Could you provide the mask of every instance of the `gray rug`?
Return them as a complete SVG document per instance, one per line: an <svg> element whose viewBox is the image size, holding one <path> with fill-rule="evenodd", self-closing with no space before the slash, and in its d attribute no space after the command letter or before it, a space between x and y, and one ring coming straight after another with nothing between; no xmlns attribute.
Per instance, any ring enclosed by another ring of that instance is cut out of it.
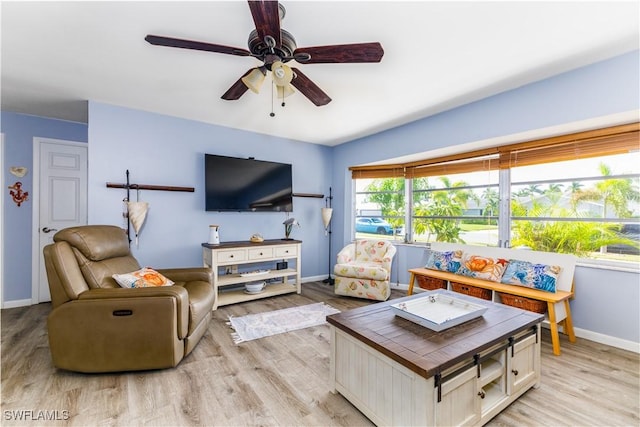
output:
<svg viewBox="0 0 640 427"><path fill-rule="evenodd" d="M326 323L326 316L332 314L339 313L340 311L324 303L316 303L312 304L268 312L237 317L230 317L228 323L233 329L232 338L236 344L247 341L291 331L319 325Z"/></svg>

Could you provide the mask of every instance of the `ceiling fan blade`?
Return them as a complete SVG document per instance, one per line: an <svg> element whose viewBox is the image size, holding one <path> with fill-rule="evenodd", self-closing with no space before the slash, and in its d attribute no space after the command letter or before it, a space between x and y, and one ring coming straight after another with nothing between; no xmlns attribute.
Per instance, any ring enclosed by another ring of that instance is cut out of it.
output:
<svg viewBox="0 0 640 427"><path fill-rule="evenodd" d="M297 62L305 64L316 63L359 63L380 62L383 56L384 51L380 43L375 42L369 43L362 43L335 45L319 46L299 48L294 51L294 56Z"/></svg>
<svg viewBox="0 0 640 427"><path fill-rule="evenodd" d="M325 93L322 90L297 68L291 68L294 72L294 77L291 84L310 100L313 103L317 106L322 106L331 102L331 98Z"/></svg>
<svg viewBox="0 0 640 427"><path fill-rule="evenodd" d="M204 51L242 56L251 56L251 53L245 49L203 42L194 41L154 35L146 35L145 40L151 44L155 45L180 48Z"/></svg>
<svg viewBox="0 0 640 427"><path fill-rule="evenodd" d="M266 36L270 36L274 38L276 47L281 45L281 39L279 7L278 1L272 1L266 0L264 1L248 1L251 12L260 40L264 42Z"/></svg>
<svg viewBox="0 0 640 427"><path fill-rule="evenodd" d="M221 97L222 99L227 100L238 100L249 88L242 82L242 78L243 78L252 72L255 68L251 68L236 81Z"/></svg>

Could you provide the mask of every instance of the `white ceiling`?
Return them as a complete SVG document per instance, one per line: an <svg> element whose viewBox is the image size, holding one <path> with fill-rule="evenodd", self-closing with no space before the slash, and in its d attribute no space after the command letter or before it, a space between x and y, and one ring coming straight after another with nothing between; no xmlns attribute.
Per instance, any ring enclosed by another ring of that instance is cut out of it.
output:
<svg viewBox="0 0 640 427"><path fill-rule="evenodd" d="M287 12L281 26L295 36L298 47L379 41L386 52L380 64L295 64L334 100L328 106L316 107L299 92L288 98L284 108L274 101L275 118L268 115L272 110L271 89L266 83L258 96L248 90L239 101L225 101L219 98L245 71L260 64L254 58L154 46L143 41L147 33L247 48L248 33L255 27L246 1L155 2L79 2L1 2L2 45L1 80L2 110L82 122L87 122L87 100L91 100L285 138L331 146L410 122L481 98L639 48L639 2L551 1L446 2L426 1L282 1Z"/></svg>

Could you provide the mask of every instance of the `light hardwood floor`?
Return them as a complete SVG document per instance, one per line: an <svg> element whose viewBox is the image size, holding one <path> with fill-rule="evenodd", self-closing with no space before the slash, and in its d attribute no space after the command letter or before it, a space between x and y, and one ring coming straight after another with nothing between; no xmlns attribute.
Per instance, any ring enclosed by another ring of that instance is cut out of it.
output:
<svg viewBox="0 0 640 427"><path fill-rule="evenodd" d="M132 426L233 425L295 426L314 425L371 426L371 422L342 397L329 391L329 336L327 324L235 345L226 322L229 315L237 316L323 301L343 311L370 303L364 300L335 296L330 286L322 283L305 283L301 295L292 294L224 307L215 311L208 332L193 352L174 369L132 373L88 375L59 371L52 366L47 343L46 318L50 310L49 304L2 310L1 361L1 425L71 426ZM548 331L543 330L542 380L539 389L532 389L490 422L491 426L640 426L639 355L581 339L572 345L562 336L562 356L553 356ZM60 420L17 421L12 418L18 414L34 417L55 416ZM393 290L392 298L405 295Z"/></svg>

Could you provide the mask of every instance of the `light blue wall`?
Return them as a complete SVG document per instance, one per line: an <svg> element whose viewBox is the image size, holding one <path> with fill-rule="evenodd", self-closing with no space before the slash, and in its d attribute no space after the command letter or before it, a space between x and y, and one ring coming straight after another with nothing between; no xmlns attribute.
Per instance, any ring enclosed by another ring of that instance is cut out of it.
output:
<svg viewBox="0 0 640 427"><path fill-rule="evenodd" d="M106 188L106 182L125 183L125 170L130 170L130 183L154 185L195 187L194 193L141 190L140 199L150 203L150 209L139 239L139 247L132 246L134 254L141 264L158 267L202 266L202 242L207 242L210 224L219 224L222 241L248 240L253 233L260 233L267 239L278 239L284 237L285 213L232 213L206 212L204 197L204 154L207 153L287 163L293 164L293 188L295 193L328 194L332 170L331 151L329 147L278 138L187 120L97 103L89 102L89 223L123 225L122 217L124 190ZM302 276L309 277L328 273L328 241L324 234L320 214L324 199L295 197L292 215L301 223L301 228L295 228L291 237L302 240ZM133 191L130 200L135 200L137 196Z"/></svg>
<svg viewBox="0 0 640 427"><path fill-rule="evenodd" d="M332 148L267 136L93 102L89 103L89 128L84 125L2 112L2 128L6 140L5 180L10 183L7 166L32 163L32 138L36 136L83 141L89 140L89 222L122 225L122 202L124 190L106 188L106 182L125 182L125 170L130 169L131 183L194 187L195 193L141 191L141 199L150 203L151 208L137 248L133 252L143 265L163 267L201 265L201 242L208 239L208 224L221 224L221 240L245 240L253 233L260 232L267 238L282 238L284 213L217 213L204 211L203 178L203 154L209 153L293 163L295 192L327 194L330 185L334 191L334 210L332 256L351 239L350 210L351 202L351 183L348 166L370 162L623 112L640 108L639 55L636 51L510 91L381 133ZM572 303L575 326L597 334L608 335L636 343L640 342L639 274L578 268L576 274L576 298ZM3 279L5 301L31 298L31 204L16 209L5 191L5 270ZM328 242L321 225L320 209L325 203L320 199L295 198L293 215L301 222L302 228L294 230L293 237L303 240L303 277L325 275L328 270ZM400 245L392 274L393 282L408 283L407 269L425 263L423 248ZM614 291L616 296L609 304L602 304L604 294ZM33 186L28 175L23 181L27 190Z"/></svg>
<svg viewBox="0 0 640 427"><path fill-rule="evenodd" d="M467 143L624 112L640 109L640 56L638 50L609 60L575 70L482 100L421 120L336 147L333 154L334 170L332 179L336 197L334 206L336 217L343 221L334 228L335 245L338 249L352 239L350 211L351 201L351 178L348 170L350 166L388 159L404 155ZM594 275L593 270L578 267L576 274L576 299L571 303L575 327L633 342L640 343L640 301L638 297L640 285L638 274L606 270ZM407 269L424 263L424 249L413 246L399 245L392 277L401 283L408 283ZM616 293L610 304L601 304L612 291Z"/></svg>
<svg viewBox="0 0 640 427"><path fill-rule="evenodd" d="M4 200L4 238L3 242L4 266L2 281L4 301L31 300L32 217L33 181L33 137L39 137L82 142L87 142L87 124L48 119L9 112L1 112L0 130L5 136L5 150L2 168L5 183L12 186L17 180L23 183L22 189L29 192L29 200L18 206L13 202L7 188L1 190ZM27 166L30 172L22 178L17 178L9 173L10 166Z"/></svg>

